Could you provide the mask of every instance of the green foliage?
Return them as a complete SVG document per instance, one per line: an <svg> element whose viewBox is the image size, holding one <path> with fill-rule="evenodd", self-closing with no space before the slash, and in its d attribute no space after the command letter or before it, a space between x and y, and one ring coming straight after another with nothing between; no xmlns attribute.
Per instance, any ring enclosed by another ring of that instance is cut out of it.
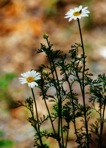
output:
<svg viewBox="0 0 106 148"><path fill-rule="evenodd" d="M0 80L0 89L7 89L9 86L10 81L14 80L12 79L15 78L16 75L13 73L7 73L3 75L1 75Z"/></svg>
<svg viewBox="0 0 106 148"><path fill-rule="evenodd" d="M4 137L4 132L2 131L0 131L0 148L12 148L14 145L13 141L6 139L2 138Z"/></svg>
<svg viewBox="0 0 106 148"><path fill-rule="evenodd" d="M16 76L14 73L7 73L5 74L0 76L0 100L3 99L5 99L9 97L10 96L9 93L9 89L8 91L10 83Z"/></svg>
<svg viewBox="0 0 106 148"><path fill-rule="evenodd" d="M9 140L0 140L0 147L3 148L12 148L13 144L13 142Z"/></svg>

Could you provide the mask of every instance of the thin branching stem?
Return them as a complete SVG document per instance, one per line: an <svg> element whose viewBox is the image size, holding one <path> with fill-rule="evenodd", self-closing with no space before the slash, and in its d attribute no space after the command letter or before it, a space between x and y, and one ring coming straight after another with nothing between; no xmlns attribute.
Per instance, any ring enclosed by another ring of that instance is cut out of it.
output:
<svg viewBox="0 0 106 148"><path fill-rule="evenodd" d="M59 117L58 124L58 136L62 138L62 144L64 147L64 141L62 127L62 103L61 90L59 82L58 76L54 62L52 58L52 54L51 56L51 60L54 71L56 76L57 82L58 88L57 86L58 90L57 88L58 99L59 97L58 104ZM61 134L60 135L60 133L61 133Z"/></svg>
<svg viewBox="0 0 106 148"><path fill-rule="evenodd" d="M59 130L60 130L59 122L58 125L58 143L60 148L61 148L61 144L60 137L59 132L60 134ZM54 77L53 69L51 69L51 72L54 80L55 80L55 75ZM54 84L57 91L57 96L58 94L58 89L56 84L55 81L54 82ZM51 68L52 66L52 64L50 58L49 60Z"/></svg>
<svg viewBox="0 0 106 148"><path fill-rule="evenodd" d="M37 134L39 138L39 131L37 126L35 122L34 127L37 133ZM30 110L32 117L33 121L35 121L34 113L33 110ZM37 145L37 142L36 143Z"/></svg>
<svg viewBox="0 0 106 148"><path fill-rule="evenodd" d="M69 126L70 126L68 121L67 125L68 129L67 129L66 142L65 148L67 148L67 146L69 138Z"/></svg>
<svg viewBox="0 0 106 148"><path fill-rule="evenodd" d="M100 121L100 132L99 141L98 148L101 148L102 146L102 137L104 125L104 120L105 108L105 104L103 104L103 110L102 108L102 104L100 108L101 108Z"/></svg>
<svg viewBox="0 0 106 148"><path fill-rule="evenodd" d="M32 87L31 90L32 94L35 107L36 115L37 119L38 127L37 126L38 132L39 140L42 147L43 148L43 144L42 139L40 134L40 130L39 121L38 112L36 100L33 89Z"/></svg>
<svg viewBox="0 0 106 148"><path fill-rule="evenodd" d="M42 86L41 90L42 88L43 98L44 102L48 113L51 124L54 134L55 136L56 134L56 133L53 122L51 116L48 105L46 101L46 98L43 92L44 91ZM42 79L42 81L43 81L43 80Z"/></svg>
<svg viewBox="0 0 106 148"><path fill-rule="evenodd" d="M49 108L47 103L46 100L45 94L43 93L44 91L44 87L43 89L44 83L43 77L42 79L42 83L43 83L41 88L44 102L48 113L51 124L51 125L55 136L56 134L56 133L53 122L51 116Z"/></svg>
<svg viewBox="0 0 106 148"><path fill-rule="evenodd" d="M60 147L61 148L61 142L60 142L62 139L62 147L64 148L64 141L62 127L62 103L61 90L59 82L59 80L56 68L53 58L52 51L50 50L49 60L50 62L51 68L53 68L53 70L51 70L54 80L55 80L55 77L56 75L56 80L57 80L55 85L58 97L59 98L58 103L59 118L58 121L58 135ZM48 40L48 38L46 39L47 41L48 46L51 50L51 46ZM55 72L55 76L54 77L54 73L52 72Z"/></svg>
<svg viewBox="0 0 106 148"><path fill-rule="evenodd" d="M63 70L64 73L69 86L70 92L70 96L71 94L70 98L70 102L72 102L73 111L74 119L73 120L75 133L78 140L78 135L77 130L75 118L75 111L74 102L72 94L72 84L74 83L70 84L68 76L64 68L65 66L64 61L63 63L63 68L62 66ZM69 133L69 128L68 131ZM67 134L68 134L68 133L67 132Z"/></svg>
<svg viewBox="0 0 106 148"><path fill-rule="evenodd" d="M89 148L89 139L88 126L87 118L86 109L85 95L85 82L84 84L85 76L85 62L86 64L85 57L85 53L83 39L81 29L79 18L78 20L77 18L78 24L80 35L81 42L82 48L82 56L83 60L82 58L83 62L83 66L82 77L82 81L81 85L82 89L81 88L83 102L84 108L84 115L85 125L87 137L87 148Z"/></svg>
<svg viewBox="0 0 106 148"><path fill-rule="evenodd" d="M62 140L62 145L64 148L64 141L62 127L62 123L63 125L62 120L62 103L61 90L59 82L59 80L58 76L54 62L52 58L52 57L51 55L51 60L53 65L53 69L54 69L57 81L58 87L57 91L59 95L57 96L59 97L58 104L59 117L58 124L58 134L60 138L61 136ZM60 135L60 133L61 133L61 134Z"/></svg>

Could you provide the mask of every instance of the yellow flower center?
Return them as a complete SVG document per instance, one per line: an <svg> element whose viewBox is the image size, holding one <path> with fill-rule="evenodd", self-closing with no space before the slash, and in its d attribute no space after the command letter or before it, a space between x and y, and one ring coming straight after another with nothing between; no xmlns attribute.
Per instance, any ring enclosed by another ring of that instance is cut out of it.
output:
<svg viewBox="0 0 106 148"><path fill-rule="evenodd" d="M26 79L27 81L27 82L31 83L29 82L34 82L34 77L30 76Z"/></svg>
<svg viewBox="0 0 106 148"><path fill-rule="evenodd" d="M72 14L75 16L79 16L81 14L81 10L79 11L77 11Z"/></svg>

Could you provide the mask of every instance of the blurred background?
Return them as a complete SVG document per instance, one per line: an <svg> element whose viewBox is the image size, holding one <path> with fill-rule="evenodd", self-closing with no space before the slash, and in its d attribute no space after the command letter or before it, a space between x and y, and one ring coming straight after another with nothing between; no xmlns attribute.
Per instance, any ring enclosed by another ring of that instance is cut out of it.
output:
<svg viewBox="0 0 106 148"><path fill-rule="evenodd" d="M76 0L14 0L0 0L0 148L33 148L33 137L34 133L33 129L30 125L26 119L29 115L29 113L26 109L21 107L15 109L15 105L17 101L24 101L27 97L31 95L29 89L19 84L18 77L21 75L19 74L27 71L31 69L37 69L40 64L47 64L47 59L43 53L37 55L37 50L40 46L40 43L45 43L43 38L43 34L46 33L49 35L51 41L54 45L54 49L59 49L66 53L67 53L73 43L80 43L80 41L77 23L78 22L74 21L68 22L68 20L64 18L66 12L70 9L76 7L80 5L87 6L90 11L90 17L81 19L81 23L84 42L87 57L87 64L95 78L99 73L106 73L106 0ZM39 108L41 115L43 106L41 102L39 102Z"/></svg>

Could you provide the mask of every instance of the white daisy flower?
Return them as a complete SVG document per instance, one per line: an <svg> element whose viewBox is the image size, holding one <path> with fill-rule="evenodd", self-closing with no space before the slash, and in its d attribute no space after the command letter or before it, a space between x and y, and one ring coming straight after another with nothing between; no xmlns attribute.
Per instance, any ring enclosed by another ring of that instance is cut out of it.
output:
<svg viewBox="0 0 106 148"><path fill-rule="evenodd" d="M41 77L40 73L37 72L33 70L31 71L26 72L20 75L23 76L19 78L20 83L23 84L28 84L29 87L33 88L34 86L38 86L37 82L36 84L36 80L42 79L41 78Z"/></svg>
<svg viewBox="0 0 106 148"><path fill-rule="evenodd" d="M74 20L79 19L81 19L83 17L88 17L90 12L86 9L88 9L88 7L84 7L84 8L81 6L77 7L73 9L71 9L65 14L66 16L64 17L69 19L69 21L70 21L74 19Z"/></svg>

